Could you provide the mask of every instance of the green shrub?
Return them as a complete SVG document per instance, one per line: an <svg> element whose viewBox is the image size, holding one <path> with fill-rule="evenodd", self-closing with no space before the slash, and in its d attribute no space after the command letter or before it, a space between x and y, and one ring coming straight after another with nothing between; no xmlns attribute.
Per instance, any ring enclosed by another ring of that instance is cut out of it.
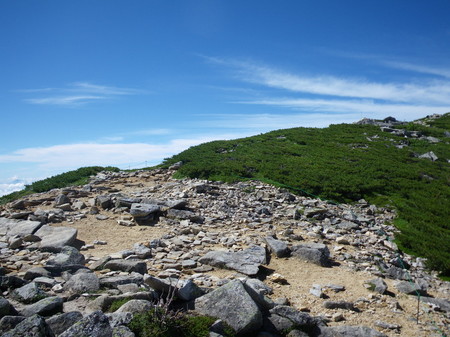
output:
<svg viewBox="0 0 450 337"><path fill-rule="evenodd" d="M207 316L195 316L187 315L181 312L175 313L158 307L145 313L136 314L128 325L131 331L138 337L170 337L174 336L183 337L209 337L209 328L216 320L215 318ZM234 337L235 334L232 328L225 326L225 337Z"/></svg>

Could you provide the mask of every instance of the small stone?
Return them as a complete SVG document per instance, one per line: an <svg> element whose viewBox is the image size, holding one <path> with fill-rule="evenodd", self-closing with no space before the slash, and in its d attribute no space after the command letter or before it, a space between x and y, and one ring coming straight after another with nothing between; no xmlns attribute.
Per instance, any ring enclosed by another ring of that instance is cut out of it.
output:
<svg viewBox="0 0 450 337"><path fill-rule="evenodd" d="M345 319L342 313L334 313L332 316L332 320L335 322L337 322L344 321Z"/></svg>
<svg viewBox="0 0 450 337"><path fill-rule="evenodd" d="M286 278L280 274L278 273L274 273L268 277L269 280L275 283L282 284L289 284Z"/></svg>
<svg viewBox="0 0 450 337"><path fill-rule="evenodd" d="M322 289L320 285L316 284L315 283L309 291L311 294L317 297L321 298L325 298L325 295L322 291Z"/></svg>
<svg viewBox="0 0 450 337"><path fill-rule="evenodd" d="M375 321L375 326L385 329L394 330L399 330L401 329L401 325L396 324L392 324L384 322L385 321L381 321L377 320L379 321Z"/></svg>

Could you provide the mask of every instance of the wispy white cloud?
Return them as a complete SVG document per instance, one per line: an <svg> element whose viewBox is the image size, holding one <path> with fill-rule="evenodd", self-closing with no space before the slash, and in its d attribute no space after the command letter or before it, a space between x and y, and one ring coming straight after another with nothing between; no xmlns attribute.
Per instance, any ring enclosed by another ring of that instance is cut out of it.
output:
<svg viewBox="0 0 450 337"><path fill-rule="evenodd" d="M145 93L145 91L136 89L99 85L86 82L76 82L62 88L53 88L31 89L20 90L20 92L31 94L43 94L38 97L26 98L25 101L32 104L47 105L71 106L85 104L99 100L112 99L119 96L128 95L133 95Z"/></svg>
<svg viewBox="0 0 450 337"><path fill-rule="evenodd" d="M0 155L0 163L18 163L38 165L39 169L44 169L50 171L58 170L61 171L77 168L83 166L97 165L104 166L111 165L115 166L125 165L138 162L160 162L164 158L171 156L184 150L192 146L205 142L217 139L228 139L233 138L232 135L220 134L187 138L172 139L162 144L132 143L112 143L108 144L94 143L85 143L56 145L48 147L37 147L20 149L11 153Z"/></svg>
<svg viewBox="0 0 450 337"><path fill-rule="evenodd" d="M431 106L423 105L378 103L372 100L360 100L306 99L276 98L256 101L240 102L240 103L264 105L285 107L303 111L308 111L312 113L317 112L326 112L333 113L339 111L343 111L351 113L360 113L372 116L377 115L384 116L389 115L393 115L410 120L421 118L423 115L437 113L445 113L450 111L450 106Z"/></svg>
<svg viewBox="0 0 450 337"><path fill-rule="evenodd" d="M259 98L249 96L232 102L233 103L265 105L283 107L307 112L340 113L362 113L371 114L366 118L380 113L398 116L407 116L411 119L415 117L419 118L428 113L441 113L450 111L450 81L442 78L447 76L446 72L441 69L415 66L405 63L393 63L389 65L440 76L419 82L415 80L400 82L387 81L381 82L349 76L317 75L307 75L288 72L255 62L230 60L204 57L207 61L220 66L230 68L234 71L234 75L239 81L252 84L254 88L260 88ZM284 92L284 98L280 98L280 93Z"/></svg>
<svg viewBox="0 0 450 337"><path fill-rule="evenodd" d="M0 196L6 195L16 191L22 190L25 186L25 185L30 183L34 180L32 179L21 179L17 176L15 176L10 178L3 181L0 181Z"/></svg>
<svg viewBox="0 0 450 337"><path fill-rule="evenodd" d="M384 61L383 63L388 66L393 68L407 70L415 72L427 74L431 75L435 75L441 77L450 78L450 69L446 68L441 68L429 66L417 65L409 63L396 61Z"/></svg>
<svg viewBox="0 0 450 337"><path fill-rule="evenodd" d="M89 102L95 100L99 100L107 98L103 96L84 95L76 96L59 96L40 98L36 98L26 99L26 101L30 103L34 104L65 105L70 105L81 104Z"/></svg>
<svg viewBox="0 0 450 337"><path fill-rule="evenodd" d="M303 76L280 71L272 68L252 65L246 65L240 69L241 79L245 81L273 88L282 89L293 92L320 95L353 98L366 98L398 102L409 102L433 104L450 104L450 82L436 80L418 84L414 83L380 83L358 78L329 76L325 75L321 76Z"/></svg>

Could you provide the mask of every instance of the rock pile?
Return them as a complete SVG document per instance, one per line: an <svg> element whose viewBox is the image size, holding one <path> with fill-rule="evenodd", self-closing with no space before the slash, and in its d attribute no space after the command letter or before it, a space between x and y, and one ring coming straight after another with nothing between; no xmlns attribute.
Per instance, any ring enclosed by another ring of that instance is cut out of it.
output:
<svg viewBox="0 0 450 337"><path fill-rule="evenodd" d="M61 189L31 196L7 205L0 210L0 248L1 252L0 287L4 295L0 299L0 332L5 336L134 336L127 326L135 314L148 311L160 303L167 302L185 310L213 316L228 324L241 336L402 336L428 334L443 331L448 323L450 307L449 297L450 286L425 270L423 260L400 253L392 240L396 229L389 222L396 216L393 212L373 206L362 200L354 205L337 205L320 200L296 196L286 191L258 182L228 184L188 179L172 180L173 169L163 170L112 173L102 172L81 188ZM417 293L426 305L427 314L438 324L438 330L424 323L416 328L397 323L408 322L410 311L401 307L399 300L409 304ZM78 234L81 224L90 221L90 232L95 230L93 223L109 226L110 238L85 243ZM131 231L138 228L142 240L129 243L128 249L116 250L114 233L124 229ZM320 272L350 275L348 284L328 283ZM318 270L319 275L302 294L297 294L302 278ZM220 323L211 327L210 336L221 336ZM102 257L94 254L98 247L109 248L109 253ZM113 312L109 312L112 304L120 301L128 301ZM358 289L365 297L354 298L351 289ZM147 234L158 229L159 237ZM301 304L294 299L303 295ZM365 279L356 285L355 279Z"/></svg>

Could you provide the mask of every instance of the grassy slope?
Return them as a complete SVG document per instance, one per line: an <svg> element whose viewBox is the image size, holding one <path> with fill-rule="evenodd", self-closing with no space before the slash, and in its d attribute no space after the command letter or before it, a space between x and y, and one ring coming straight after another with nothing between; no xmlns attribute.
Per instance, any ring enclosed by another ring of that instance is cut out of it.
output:
<svg viewBox="0 0 450 337"><path fill-rule="evenodd" d="M341 202L355 201L362 198L379 205L389 205L396 208L400 214L395 223L401 231L396 240L404 251L429 258L429 266L441 271L443 275L450 276L450 165L447 161L450 157L449 138L445 139L443 131L450 130L450 114L446 114L429 127L412 124L405 127L411 130L422 130L425 134L438 137L444 141L433 145L427 141L411 139L408 147L399 150L394 145L406 139L383 132L376 126L343 124L331 126L325 129L299 128L279 130L256 136L229 141L216 141L193 147L165 161L165 166L181 160L185 163L177 173L179 177L185 176L216 180L230 181L245 178L276 181L283 184L302 189L319 196ZM421 154L431 150L440 158L435 162L414 157L414 153ZM366 137L379 136L370 142Z"/></svg>

